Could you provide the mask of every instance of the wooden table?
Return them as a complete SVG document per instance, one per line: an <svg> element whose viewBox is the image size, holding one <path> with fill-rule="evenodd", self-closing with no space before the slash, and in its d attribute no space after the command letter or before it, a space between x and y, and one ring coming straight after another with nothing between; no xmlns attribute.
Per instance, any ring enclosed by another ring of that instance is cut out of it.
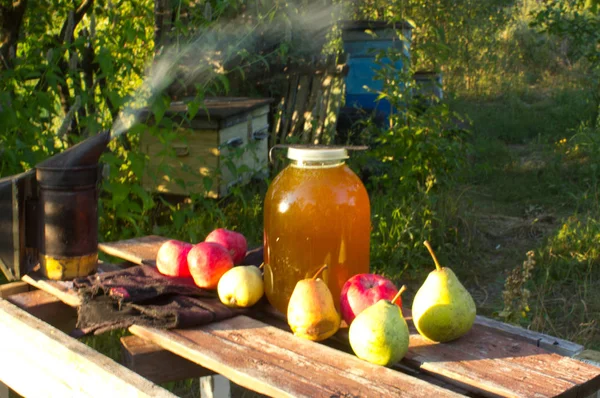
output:
<svg viewBox="0 0 600 398"><path fill-rule="evenodd" d="M333 337L322 343L316 343L293 337L282 317L269 310L254 313L250 316L240 316L201 327L183 330L161 330L140 326L129 327L132 336L121 338L124 367L59 331L72 329L75 313L72 308L79 306L79 299L68 282L50 282L36 273L24 277L24 281L2 286L0 304L0 380L22 395L33 396L66 396L75 395L106 396L171 396L169 392L148 381L161 382L217 373L242 386L266 395L280 397L451 397L455 396L526 397L593 397L600 388L600 368L573 358L582 352L583 347L570 342L480 317L470 332L455 342L440 344L431 343L417 334L408 315L411 331L409 352L402 361L390 368L373 365L354 357L349 348L346 329L342 329ZM101 245L102 250L136 264L151 263L164 238L153 236ZM31 382L30 374L35 375L35 383ZM100 270L112 268L103 264Z"/></svg>

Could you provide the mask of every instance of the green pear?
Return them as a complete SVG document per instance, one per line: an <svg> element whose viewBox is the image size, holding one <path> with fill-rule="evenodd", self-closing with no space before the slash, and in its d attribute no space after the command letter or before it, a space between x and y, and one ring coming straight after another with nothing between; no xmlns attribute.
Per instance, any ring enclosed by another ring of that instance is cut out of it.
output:
<svg viewBox="0 0 600 398"><path fill-rule="evenodd" d="M437 342L447 342L461 337L471 329L476 316L476 306L472 297L458 279L452 270L446 267L441 267L429 243L424 242L433 259L437 270L431 271L423 284L415 295L412 307L413 322L419 333L428 339Z"/></svg>
<svg viewBox="0 0 600 398"><path fill-rule="evenodd" d="M402 359L407 352L409 344L409 330L400 308L394 304L407 287L402 287L392 301L382 299L364 310L354 319L349 328L349 341L352 349L357 357L372 363L384 366L392 365Z"/></svg>
<svg viewBox="0 0 600 398"><path fill-rule="evenodd" d="M317 277L327 266L325 265L311 278L300 280L296 285L293 291L288 304L287 317L288 323L292 331L296 336L314 341L320 341L326 339L336 333L340 327L341 317L335 307L333 297L326 283Z"/></svg>

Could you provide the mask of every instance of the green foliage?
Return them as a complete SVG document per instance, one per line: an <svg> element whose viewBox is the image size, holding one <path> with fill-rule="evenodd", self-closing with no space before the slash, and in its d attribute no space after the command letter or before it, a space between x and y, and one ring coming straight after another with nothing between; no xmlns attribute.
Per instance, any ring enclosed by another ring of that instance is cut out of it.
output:
<svg viewBox="0 0 600 398"><path fill-rule="evenodd" d="M562 80L556 79L552 83L536 86L520 91L513 90L503 93L501 97L491 100L483 100L476 98L465 98L453 100L451 106L456 111L467 115L472 122L475 136L479 137L484 136L486 140L496 139L509 144L523 144L533 141L541 143L550 143L563 137L566 131L576 125L582 120L588 120L594 111L593 96L589 89L576 81Z"/></svg>
<svg viewBox="0 0 600 398"><path fill-rule="evenodd" d="M586 344L592 343L591 348L600 348L596 332L600 315L600 300L595 293L600 285L600 253L597 249L597 242L600 237L600 210L597 205L585 213L577 213L567 219L559 230L540 250L540 267L535 271L536 284L532 286L534 301L532 305L531 324L534 328ZM560 314L569 313L568 318Z"/></svg>
<svg viewBox="0 0 600 398"><path fill-rule="evenodd" d="M457 174L465 165L466 155L469 149L469 132L459 126L463 119L435 97L425 98L413 94L417 92L412 77L415 70L409 59L393 48L375 53L375 61L378 65L375 78L383 82L383 89L377 92L379 100L387 100L395 111L389 116L389 125L378 127L368 121L358 127L363 130L359 137L372 147L367 153L357 155L353 162L356 168L367 177L365 182L371 198L373 234L371 262L373 269L390 275L395 279L417 277L419 265L428 258L421 243L427 238L439 246L454 241L447 233L453 229L449 224L455 222L451 215L445 214L444 201L440 199L440 194L457 179Z"/></svg>
<svg viewBox="0 0 600 398"><path fill-rule="evenodd" d="M139 84L141 75L152 50L146 43L151 42L152 24L151 1L120 2L119 7L105 6L104 2L98 2L85 13L77 25L68 15L74 10L68 1L52 0L50 4L35 2L29 4L25 14L18 51L10 67L0 68L0 152L4 153L0 158L0 177L28 169L48 156L64 149L73 142L109 126L130 90ZM65 35L60 37L61 25L72 30L65 29Z"/></svg>
<svg viewBox="0 0 600 398"><path fill-rule="evenodd" d="M534 259L535 254L532 250L526 253L527 258L521 266L512 270L505 283L505 288L503 292L504 308L499 314L505 322L516 323L523 323L528 317L528 312L530 311L529 300L531 293L525 286L530 279L532 271L536 263Z"/></svg>
<svg viewBox="0 0 600 398"><path fill-rule="evenodd" d="M535 16L531 26L539 27L541 31L546 32L563 40L568 44L567 56L575 63L583 59L589 63L587 78L587 83L594 87L594 98L595 112L591 122L600 127L600 14L597 1L554 1L548 2Z"/></svg>
<svg viewBox="0 0 600 398"><path fill-rule="evenodd" d="M415 24L413 49L414 61L418 69L435 70L444 72L444 84L452 93L481 93L488 89L486 79L495 78L494 74L502 72L500 61L501 53L497 50L502 42L498 34L511 16L503 10L513 2L503 0L489 1L463 0L455 2L449 2L445 0L437 0L430 2L409 2L404 12Z"/></svg>
<svg viewBox="0 0 600 398"><path fill-rule="evenodd" d="M597 4L590 4L579 1L558 1L554 0L546 3L544 7L537 11L531 24L533 26L539 27L542 31L568 39L569 43L568 56L575 62L582 58L586 58L593 64L600 59L600 50L597 45L600 41L600 15L598 12Z"/></svg>

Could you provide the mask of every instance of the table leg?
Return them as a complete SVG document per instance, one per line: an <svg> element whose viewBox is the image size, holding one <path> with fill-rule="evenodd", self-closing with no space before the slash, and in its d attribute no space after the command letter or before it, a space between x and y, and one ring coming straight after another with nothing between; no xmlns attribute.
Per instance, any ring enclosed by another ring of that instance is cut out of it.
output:
<svg viewBox="0 0 600 398"><path fill-rule="evenodd" d="M595 366L600 367L600 351L590 350L584 350L572 357L581 361ZM600 390L586 397L587 398L600 398Z"/></svg>
<svg viewBox="0 0 600 398"><path fill-rule="evenodd" d="M231 387L230 383L228 379L220 375L215 375L213 376L206 376L200 378L200 392L201 398L231 398Z"/></svg>
<svg viewBox="0 0 600 398"><path fill-rule="evenodd" d="M7 386L3 383L0 380L0 398L9 398L10 394L8 386Z"/></svg>

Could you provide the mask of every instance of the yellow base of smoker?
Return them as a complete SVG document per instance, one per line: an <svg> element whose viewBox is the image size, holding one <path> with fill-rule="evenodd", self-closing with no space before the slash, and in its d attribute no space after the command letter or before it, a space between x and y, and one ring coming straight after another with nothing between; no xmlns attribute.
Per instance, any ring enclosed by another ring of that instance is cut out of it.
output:
<svg viewBox="0 0 600 398"><path fill-rule="evenodd" d="M97 270L98 260L98 253L94 253L88 255L72 257L65 257L61 258L47 255L40 255L40 261L41 271L48 279L55 280L70 280L75 278L89 275L93 273Z"/></svg>

